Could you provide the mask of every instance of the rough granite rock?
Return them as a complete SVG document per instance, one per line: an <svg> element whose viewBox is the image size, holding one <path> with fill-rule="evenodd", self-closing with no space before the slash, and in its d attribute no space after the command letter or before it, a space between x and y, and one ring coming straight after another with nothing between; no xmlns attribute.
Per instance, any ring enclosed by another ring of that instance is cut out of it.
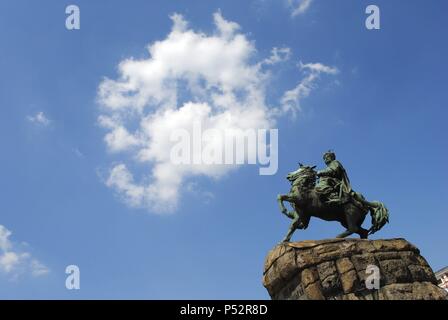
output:
<svg viewBox="0 0 448 320"><path fill-rule="evenodd" d="M270 251L265 262L263 277L263 284L268 291L272 299L305 300L401 300L443 300L448 299L447 293L437 286L436 278L431 268L426 261L420 254L419 249L404 239L371 240L351 239L326 239L328 240L292 242L280 244ZM366 273L366 269L370 264L379 268L380 276L380 289L367 289L365 280L371 273Z"/></svg>

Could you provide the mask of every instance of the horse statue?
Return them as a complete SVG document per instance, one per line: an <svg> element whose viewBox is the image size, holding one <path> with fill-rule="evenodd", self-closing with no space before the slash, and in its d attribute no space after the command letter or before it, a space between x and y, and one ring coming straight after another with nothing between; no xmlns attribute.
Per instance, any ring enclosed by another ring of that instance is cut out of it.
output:
<svg viewBox="0 0 448 320"><path fill-rule="evenodd" d="M316 217L328 221L338 221L347 230L336 236L339 238L344 238L355 233L359 235L361 239L367 239L368 235L379 231L385 224L389 222L389 214L387 209L382 202L369 202L359 193L351 191L346 202L334 203L324 201L319 193L315 188L318 175L315 170L316 166L308 166L300 164L299 169L287 175L287 179L291 182L291 189L289 193L284 195L278 195L277 199L282 213L292 220L291 224L283 242L289 242L295 230L307 228L311 217ZM372 220L372 227L368 230L361 227L368 212L370 212ZM293 210L289 212L282 201L289 202Z"/></svg>

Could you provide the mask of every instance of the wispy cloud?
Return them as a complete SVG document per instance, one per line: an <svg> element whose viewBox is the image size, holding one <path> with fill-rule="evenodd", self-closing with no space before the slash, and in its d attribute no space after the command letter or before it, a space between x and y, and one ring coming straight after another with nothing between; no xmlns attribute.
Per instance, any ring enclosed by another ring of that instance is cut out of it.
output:
<svg viewBox="0 0 448 320"><path fill-rule="evenodd" d="M82 159L85 158L84 152L83 154L78 148L74 147L73 149L72 147L72 151L77 157Z"/></svg>
<svg viewBox="0 0 448 320"><path fill-rule="evenodd" d="M48 117L44 114L45 113L41 111L39 112L35 113L37 114L27 116L27 120L38 125L47 126L51 123L51 120L47 118Z"/></svg>
<svg viewBox="0 0 448 320"><path fill-rule="evenodd" d="M269 65L273 65L278 63L283 62L289 59L291 55L291 49L287 47L283 47L279 48L278 47L274 47L271 51L271 56L263 61L263 64Z"/></svg>
<svg viewBox="0 0 448 320"><path fill-rule="evenodd" d="M288 5L291 10L291 16L294 17L303 14L309 9L311 4L314 1L312 0L288 0Z"/></svg>
<svg viewBox="0 0 448 320"><path fill-rule="evenodd" d="M192 195L201 200L204 204L208 204L209 203L214 199L215 199L215 195L211 192L210 191L202 190L198 183L196 182L190 182L186 184L185 189L188 192Z"/></svg>
<svg viewBox="0 0 448 320"><path fill-rule="evenodd" d="M305 73L305 77L292 89L285 92L281 100L282 110L284 112L291 112L295 116L298 111L300 111L301 106L300 104L302 99L310 95L311 91L316 88L316 82L322 74L333 75L337 74L339 72L336 67L332 67L319 63L311 63L303 64L301 61L298 66L301 71Z"/></svg>
<svg viewBox="0 0 448 320"><path fill-rule="evenodd" d="M12 279L16 279L20 275L27 273L33 276L42 276L48 273L49 269L43 264L31 256L29 252L20 249L18 244L12 242L10 239L12 232L2 225L0 225L0 273L6 275Z"/></svg>
<svg viewBox="0 0 448 320"><path fill-rule="evenodd" d="M36 259L32 259L31 262L30 267L32 275L37 277L45 275L49 273L49 269L43 264L37 260Z"/></svg>

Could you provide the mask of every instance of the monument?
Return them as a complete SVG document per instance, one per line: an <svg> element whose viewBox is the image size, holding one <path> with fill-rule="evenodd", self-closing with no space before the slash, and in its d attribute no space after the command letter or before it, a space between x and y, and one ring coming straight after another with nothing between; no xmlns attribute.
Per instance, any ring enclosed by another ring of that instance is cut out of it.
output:
<svg viewBox="0 0 448 320"><path fill-rule="evenodd" d="M299 164L299 168L286 176L292 186L289 193L277 197L281 212L293 221L283 240L269 252L264 265L263 283L272 299L300 300L304 299L369 300L423 299L440 300L447 299L447 293L437 286L437 281L433 271L416 246L403 239L367 240L368 236L380 230L389 220L389 212L383 203L376 201L367 201L362 194L352 190L347 173L333 151L327 151L323 157L326 168L316 173L315 167ZM330 221L337 221L346 229L333 239L290 242L293 232L308 228L311 216ZM362 225L369 212L372 226L365 230ZM354 233L359 235L360 239L344 239ZM292 210L288 211L283 201L290 202Z"/></svg>

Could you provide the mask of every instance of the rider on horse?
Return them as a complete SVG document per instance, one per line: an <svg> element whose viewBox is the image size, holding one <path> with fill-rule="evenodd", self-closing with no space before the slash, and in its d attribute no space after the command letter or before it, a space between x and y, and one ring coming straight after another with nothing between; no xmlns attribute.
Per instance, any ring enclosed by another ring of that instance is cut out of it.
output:
<svg viewBox="0 0 448 320"><path fill-rule="evenodd" d="M345 170L341 163L336 160L336 154L332 151L328 151L323 155L323 159L327 167L317 173L319 181L315 189L320 195L323 201L328 204L343 204L349 201L352 191L349 179Z"/></svg>
<svg viewBox="0 0 448 320"><path fill-rule="evenodd" d="M286 194L278 194L277 199L281 212L292 220L291 224L283 241L288 242L295 230L307 228L311 217L315 217L328 221L338 221L347 230L337 236L339 238L344 238L354 233L358 234L360 238L365 239L382 228L389 220L389 212L383 203L376 201L367 201L362 194L352 190L346 171L340 162L336 160L335 152L329 151L324 154L324 158L327 168L318 172L314 170L316 166L306 166L301 163L299 169L288 174L287 178L291 185L290 192ZM372 219L372 225L368 230L361 227L368 212ZM283 202L289 202L293 210L289 212ZM319 182L315 184L318 176Z"/></svg>

